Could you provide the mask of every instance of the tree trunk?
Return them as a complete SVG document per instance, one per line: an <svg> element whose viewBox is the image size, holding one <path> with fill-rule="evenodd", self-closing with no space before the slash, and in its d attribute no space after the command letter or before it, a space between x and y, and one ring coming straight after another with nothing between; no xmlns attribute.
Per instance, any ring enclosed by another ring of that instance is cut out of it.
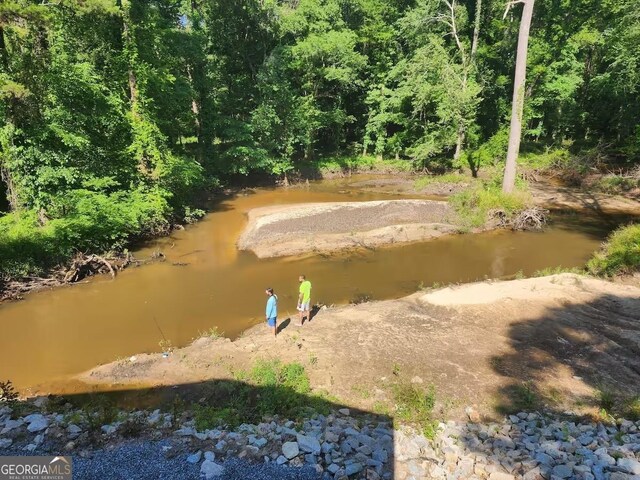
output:
<svg viewBox="0 0 640 480"><path fill-rule="evenodd" d="M10 211L15 211L19 208L19 203L15 186L10 170L6 166L2 165L0 167L0 180L5 183L6 187L6 196Z"/></svg>
<svg viewBox="0 0 640 480"><path fill-rule="evenodd" d="M481 14L482 0L476 0L476 6L474 23L474 27L472 43L471 52L471 63L475 62L474 61L478 46L480 28L481 24Z"/></svg>
<svg viewBox="0 0 640 480"><path fill-rule="evenodd" d="M461 156L463 151L463 146L465 138L465 130L461 123L458 129L457 136L456 147L454 155L454 160L458 160Z"/></svg>
<svg viewBox="0 0 640 480"><path fill-rule="evenodd" d="M130 28L131 19L130 16L130 2L127 0L123 0L121 5L123 33L123 40L125 51L127 51L128 69L128 82L130 97L130 106L132 115L134 119L139 117L138 106L139 92L138 94L137 78L133 67L135 54L134 54L136 46Z"/></svg>
<svg viewBox="0 0 640 480"><path fill-rule="evenodd" d="M524 5L519 30L516 61L510 130L508 149L503 181L502 190L507 193L512 192L515 185L516 171L516 165L521 139L522 121L525 91L526 67L529 34L535 0L523 0Z"/></svg>
<svg viewBox="0 0 640 480"><path fill-rule="evenodd" d="M4 32L4 27L0 23L0 63L4 71L8 74L8 55L6 47Z"/></svg>

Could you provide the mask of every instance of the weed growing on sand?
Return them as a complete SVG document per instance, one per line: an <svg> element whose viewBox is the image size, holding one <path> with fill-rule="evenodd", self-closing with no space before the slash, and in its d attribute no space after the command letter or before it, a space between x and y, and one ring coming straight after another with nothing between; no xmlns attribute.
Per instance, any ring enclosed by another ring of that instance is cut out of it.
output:
<svg viewBox="0 0 640 480"><path fill-rule="evenodd" d="M600 389L597 394L598 402L600 408L608 412L612 411L615 405L615 398L614 393L608 390Z"/></svg>
<svg viewBox="0 0 640 480"><path fill-rule="evenodd" d="M82 406L85 418L91 431L98 431L104 425L110 424L117 420L119 412L113 402L104 395L98 395Z"/></svg>
<svg viewBox="0 0 640 480"><path fill-rule="evenodd" d="M367 399L371 398L372 395L370 390L364 385L356 384L351 387L351 390L358 396L362 399Z"/></svg>
<svg viewBox="0 0 640 480"><path fill-rule="evenodd" d="M554 267L546 267L542 269L535 271L532 276L535 277L541 277L559 274L566 273L578 274L582 274L585 272L582 269L575 267L570 268L561 266Z"/></svg>
<svg viewBox="0 0 640 480"><path fill-rule="evenodd" d="M310 366L316 366L318 362L318 358L315 354L311 353L310 353L308 358L308 362Z"/></svg>
<svg viewBox="0 0 640 480"><path fill-rule="evenodd" d="M406 382L400 382L393 386L392 391L395 404L395 412L396 416L399 420L418 425L427 438L433 439L437 432L437 422L433 417L433 412L435 405L435 387L431 386L426 390L419 386Z"/></svg>
<svg viewBox="0 0 640 480"><path fill-rule="evenodd" d="M637 396L630 399L627 403L625 407L625 417L631 420L636 421L640 420L640 397Z"/></svg>
<svg viewBox="0 0 640 480"><path fill-rule="evenodd" d="M203 431L220 427L228 426L233 428L241 423L241 418L238 410L232 407L218 408L206 405L195 405L193 408L195 427L198 431Z"/></svg>
<svg viewBox="0 0 640 480"><path fill-rule="evenodd" d="M372 300L372 294L357 292L351 299L349 303L355 305L356 305L369 302Z"/></svg>
<svg viewBox="0 0 640 480"><path fill-rule="evenodd" d="M0 406L4 405L13 406L16 402L18 398L18 394L15 390L11 381L7 380L8 381L0 381Z"/></svg>
<svg viewBox="0 0 640 480"><path fill-rule="evenodd" d="M172 345L171 341L166 339L161 339L158 344L160 348L163 353L168 353L172 352L174 348Z"/></svg>
<svg viewBox="0 0 640 480"><path fill-rule="evenodd" d="M236 382L226 382L217 386L215 394L215 404L194 405L194 419L199 430L223 425L234 426L243 422L258 422L265 415L278 414L292 418L297 418L310 411L324 413L329 413L328 399L320 393L311 391L310 381L303 365L299 363L284 363L278 360L258 360L249 371L239 370L232 373Z"/></svg>
<svg viewBox="0 0 640 480"><path fill-rule="evenodd" d="M532 382L524 382L521 384L513 385L510 390L511 411L526 411L535 409L538 404L538 396L535 387Z"/></svg>
<svg viewBox="0 0 640 480"><path fill-rule="evenodd" d="M224 332L220 332L218 328L214 326L202 332L198 332L198 338L209 338L214 339L221 338L224 334Z"/></svg>

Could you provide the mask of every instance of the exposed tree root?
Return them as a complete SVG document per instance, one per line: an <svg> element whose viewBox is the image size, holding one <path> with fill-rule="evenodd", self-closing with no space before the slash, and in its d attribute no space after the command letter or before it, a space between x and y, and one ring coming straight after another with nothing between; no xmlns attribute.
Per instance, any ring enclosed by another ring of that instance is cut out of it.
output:
<svg viewBox="0 0 640 480"><path fill-rule="evenodd" d="M510 228L513 230L540 230L546 225L547 217L549 212L541 207L535 206L521 211L513 215L508 215L503 209L496 209L489 211L488 215L490 219L490 223L495 227Z"/></svg>
<svg viewBox="0 0 640 480"><path fill-rule="evenodd" d="M0 301L21 299L26 293L78 282L88 277L99 274L108 274L115 278L118 272L130 266L137 266L155 261L164 261L166 257L160 252L154 252L150 259L137 260L130 253L106 256L79 254L74 258L69 266L52 271L50 277L40 277L32 276L15 279L4 279L0 277Z"/></svg>

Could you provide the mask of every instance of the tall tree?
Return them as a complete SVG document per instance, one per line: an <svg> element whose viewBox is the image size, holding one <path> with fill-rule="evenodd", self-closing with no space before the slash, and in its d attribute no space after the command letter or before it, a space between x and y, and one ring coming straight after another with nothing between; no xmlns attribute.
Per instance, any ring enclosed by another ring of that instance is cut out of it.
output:
<svg viewBox="0 0 640 480"><path fill-rule="evenodd" d="M520 146L522 130L522 120L525 95L526 65L530 28L535 0L520 0L520 2L509 2L505 16L513 4L518 3L523 3L523 10L519 30L514 81L510 130L502 188L504 192L508 193L512 191L515 185L517 160Z"/></svg>

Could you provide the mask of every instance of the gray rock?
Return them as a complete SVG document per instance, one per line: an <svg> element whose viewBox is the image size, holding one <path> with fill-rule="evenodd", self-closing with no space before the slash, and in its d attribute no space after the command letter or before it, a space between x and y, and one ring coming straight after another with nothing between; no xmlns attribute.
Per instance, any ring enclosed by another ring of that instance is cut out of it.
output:
<svg viewBox="0 0 640 480"><path fill-rule="evenodd" d="M112 425L104 425L101 427L101 431L106 435L109 435L114 433L116 430L117 429L116 426Z"/></svg>
<svg viewBox="0 0 640 480"><path fill-rule="evenodd" d="M299 434L298 433L297 437L297 442L300 449L305 452L310 453L317 455L321 453L321 446L317 438L310 436Z"/></svg>
<svg viewBox="0 0 640 480"><path fill-rule="evenodd" d="M337 464L333 463L334 464L330 464L327 468L327 472L328 471L332 474L336 474L340 469L340 468Z"/></svg>
<svg viewBox="0 0 640 480"><path fill-rule="evenodd" d="M536 461L544 465L553 465L555 462L553 458L549 455L545 453L541 452L534 457Z"/></svg>
<svg viewBox="0 0 640 480"><path fill-rule="evenodd" d="M339 435L333 432L327 431L325 434L325 438L326 442L333 443L337 443L339 440Z"/></svg>
<svg viewBox="0 0 640 480"><path fill-rule="evenodd" d="M225 446L226 448L226 442L223 440L221 440L217 442L214 448L217 450L224 450Z"/></svg>
<svg viewBox="0 0 640 480"><path fill-rule="evenodd" d="M205 460L202 464L200 470L201 475L203 475L206 480L210 480L214 478L222 476L224 472L224 466L218 464L214 462L209 460Z"/></svg>
<svg viewBox="0 0 640 480"><path fill-rule="evenodd" d="M281 455L277 457L276 462L279 465L281 465L287 462L288 461L286 457L282 455Z"/></svg>
<svg viewBox="0 0 640 480"><path fill-rule="evenodd" d="M372 456L373 459L382 463L386 463L388 460L388 454L387 450L381 448L377 448L377 449L373 451Z"/></svg>
<svg viewBox="0 0 640 480"><path fill-rule="evenodd" d="M22 419L14 420L10 420L10 419L6 421L4 428L0 431L0 435L2 435L11 431L16 428L20 427L21 426L25 423Z"/></svg>
<svg viewBox="0 0 640 480"><path fill-rule="evenodd" d="M362 471L363 469L363 465L359 463L352 463L352 464L345 466L345 475L349 476L354 475Z"/></svg>
<svg viewBox="0 0 640 480"><path fill-rule="evenodd" d="M311 465L315 465L317 462L316 456L312 454L307 454L304 456L305 462L306 463Z"/></svg>
<svg viewBox="0 0 640 480"><path fill-rule="evenodd" d="M269 441L265 438L259 438L255 440L254 445L259 448L261 448L265 446L268 442Z"/></svg>
<svg viewBox="0 0 640 480"><path fill-rule="evenodd" d="M556 465L552 470L552 474L557 477L562 479L571 477L573 473L573 468L570 466L560 464L562 465Z"/></svg>
<svg viewBox="0 0 640 480"><path fill-rule="evenodd" d="M617 466L623 471L630 474L636 475L640 475L640 462L634 459L628 458L620 458L617 462Z"/></svg>
<svg viewBox="0 0 640 480"><path fill-rule="evenodd" d="M321 446L321 449L322 453L329 453L334 450L335 446L330 443L326 442L323 442Z"/></svg>
<svg viewBox="0 0 640 480"><path fill-rule="evenodd" d="M297 442L285 442L282 446L282 452L285 457L290 460L291 459L295 457L299 454L299 447Z"/></svg>
<svg viewBox="0 0 640 480"><path fill-rule="evenodd" d="M202 457L202 451L197 451L197 452L187 457L187 462L192 464L196 464L199 463Z"/></svg>
<svg viewBox="0 0 640 480"><path fill-rule="evenodd" d="M343 408L338 410L339 413L345 416L350 416L350 410L347 408Z"/></svg>
<svg viewBox="0 0 640 480"><path fill-rule="evenodd" d="M204 455L205 460L214 461L215 459L215 453L211 451L206 451L205 450Z"/></svg>
<svg viewBox="0 0 640 480"><path fill-rule="evenodd" d="M41 414L33 414L26 417L25 416L25 420L28 424L27 430L32 433L39 432L46 429L49 424L48 420Z"/></svg>
<svg viewBox="0 0 640 480"><path fill-rule="evenodd" d="M7 448L11 446L13 442L13 440L9 438L5 438L7 439L0 439L0 449Z"/></svg>
<svg viewBox="0 0 640 480"><path fill-rule="evenodd" d="M196 433L195 429L194 429L190 427L184 427L175 431L174 434L180 436L194 436Z"/></svg>

